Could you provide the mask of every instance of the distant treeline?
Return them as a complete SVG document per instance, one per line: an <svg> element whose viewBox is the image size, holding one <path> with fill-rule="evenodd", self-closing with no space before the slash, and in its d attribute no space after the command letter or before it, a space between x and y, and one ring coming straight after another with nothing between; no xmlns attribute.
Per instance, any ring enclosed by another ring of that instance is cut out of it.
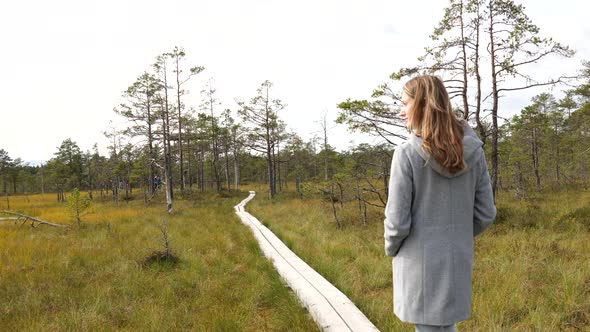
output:
<svg viewBox="0 0 590 332"><path fill-rule="evenodd" d="M520 113L507 120L499 129L499 188L512 191L522 197L528 190L555 189L576 186L587 188L590 169L590 80L572 90L561 100L557 100L549 93L538 94ZM0 177L3 194L45 192L62 192L77 188L109 195L129 195L133 192L150 195L154 185L154 178L163 179L163 169L154 165L162 160L164 139L156 133L151 160L147 147L141 144L112 145L108 156L101 155L96 147L91 151L83 152L75 142L68 138L58 147L54 158L42 165L31 167L18 158L12 159L4 150L0 150ZM183 177L180 172L179 144L177 139L171 140L171 185L180 189L184 180L184 191L223 190L237 189L242 182L269 182L268 164L264 154L249 149L249 131L242 126L231 123L229 113L224 113L226 121L219 121L218 117L203 116L203 122L186 117ZM362 144L348 151L338 152L325 142L320 143L316 140L304 141L298 135L275 129L274 140L270 155L278 193L287 185L336 181L345 182L347 177L363 177L363 189L372 183L376 190L384 191L388 175L390 160L394 146L386 143L379 145ZM485 147L490 154L490 142ZM114 137L114 142L120 141L121 137Z"/></svg>
<svg viewBox="0 0 590 332"><path fill-rule="evenodd" d="M317 192L342 200L348 190L350 197L383 207L386 196L390 160L396 143L407 134L399 117L400 80L423 73L440 75L447 86L458 116L470 122L485 144L494 190L510 190L522 198L528 190L555 189L574 186L587 187L590 155L590 63L584 62L580 73L552 78L533 78L523 70L551 55L564 58L572 57L573 53L569 48L539 34L539 30L524 13L524 7L505 0L452 0L431 36L433 44L426 47L416 66L401 69L390 76L391 81L376 88L370 100L347 100L340 103L337 122L348 126L351 131L369 133L381 138L382 143L361 145L339 153L330 146L329 125L325 118L310 119L310 123L324 131L322 137L306 141L288 130L280 115L286 104L275 95L272 82L264 81L249 101L237 100L235 109L220 110L215 88L210 80L200 93L201 103L192 107L187 104L186 82L205 70L202 66L187 67L185 50L177 47L156 57L154 64L141 74L123 93L124 102L113 110L129 121L124 130L112 128L105 133L111 142L108 155L100 155L97 150L83 152L76 143L68 138L58 147L54 157L42 166L30 166L0 150L0 176L3 193L56 192L61 200L64 192L76 188L118 199L139 192L148 201L162 187L171 211L174 193L185 194L210 188L219 192L238 189L243 182L265 182L271 198L292 182L301 195ZM528 88L557 85L568 82L569 88L560 100L548 92L537 95L519 114L509 118L502 112L501 97ZM480 69L493 68L490 74Z"/></svg>

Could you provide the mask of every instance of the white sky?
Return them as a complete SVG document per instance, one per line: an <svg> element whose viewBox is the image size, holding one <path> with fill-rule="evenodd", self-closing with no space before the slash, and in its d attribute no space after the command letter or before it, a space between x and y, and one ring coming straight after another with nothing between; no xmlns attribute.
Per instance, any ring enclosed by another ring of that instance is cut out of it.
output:
<svg viewBox="0 0 590 332"><path fill-rule="evenodd" d="M224 108L236 109L235 97L248 101L266 78L274 83L274 95L289 105L280 115L292 129L306 140L321 129L317 122L325 109L333 120L337 113L336 104L348 98L366 99L377 85L387 80L389 74L400 67L412 65L428 43L428 36L442 16L442 10L449 2L441 0L363 0L325 0L273 1L269 0L165 1L105 1L25 0L0 2L0 146L14 158L19 157L26 161L48 160L65 138L73 138L85 152L95 143L104 151L108 143L102 132L109 126L109 119L120 123L112 109L121 102L121 94L144 70L148 70L158 54L170 51L177 45L184 47L187 54L186 65L207 67L204 72L192 79L185 102L189 106L198 107L201 99L199 92L206 81L212 77ZM573 61L546 63L532 71L541 73L571 72L579 68L581 59L590 59L590 22L587 18L589 2L581 0L562 0L558 2L545 0L516 1L525 5L527 15L540 27L542 36L549 36L579 51ZM365 140L361 135L348 133L343 125L331 130L329 143L340 150ZM516 93L501 101L502 114L514 113L529 103L531 97L544 89Z"/></svg>

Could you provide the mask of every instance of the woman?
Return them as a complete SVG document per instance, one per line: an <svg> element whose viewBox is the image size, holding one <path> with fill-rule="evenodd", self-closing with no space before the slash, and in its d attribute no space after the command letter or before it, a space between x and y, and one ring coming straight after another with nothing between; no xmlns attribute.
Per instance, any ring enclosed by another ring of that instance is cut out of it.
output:
<svg viewBox="0 0 590 332"><path fill-rule="evenodd" d="M480 233L493 222L496 214L486 161L481 142L465 121L458 120L452 112L449 98L442 81L436 76L420 76L412 79L405 84L402 96L401 116L412 133L408 141L395 149L391 169L388 200L385 212L385 253L393 258L393 276L394 312L402 321L415 324L417 331L455 331L455 323L470 318L473 251L474 236Z"/></svg>

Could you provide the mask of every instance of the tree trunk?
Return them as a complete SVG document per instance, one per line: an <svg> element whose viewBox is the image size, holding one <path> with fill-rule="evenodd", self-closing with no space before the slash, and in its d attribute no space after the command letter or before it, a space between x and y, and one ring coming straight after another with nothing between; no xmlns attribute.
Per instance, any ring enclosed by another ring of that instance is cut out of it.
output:
<svg viewBox="0 0 590 332"><path fill-rule="evenodd" d="M227 186L227 191L231 191L231 180L230 175L229 156L229 149L227 139L224 145L224 149L225 167L225 174Z"/></svg>
<svg viewBox="0 0 590 332"><path fill-rule="evenodd" d="M213 167L215 181L216 189L217 192L221 192L221 182L220 175L218 170L217 161L215 157L214 158L212 161L212 169Z"/></svg>
<svg viewBox="0 0 590 332"><path fill-rule="evenodd" d="M189 189L193 190L192 189L192 185L193 181L192 177L191 158L192 154L190 153L191 149L191 144L190 146L191 140L189 139L187 139L187 149L188 153L187 158L187 167L188 179L188 183Z"/></svg>
<svg viewBox="0 0 590 332"><path fill-rule="evenodd" d="M165 185L167 209L168 213L172 212L173 189L172 174L172 164L170 139L170 119L168 97L167 78L166 71L164 66L164 81L165 103L163 118L164 126L163 134L164 144L164 163L165 163L163 168L165 180L166 181Z"/></svg>
<svg viewBox="0 0 590 332"><path fill-rule="evenodd" d="M270 146L267 149L267 162L268 174L269 194L269 199L273 199L275 195L275 188L273 184L274 174L274 170L273 163L272 154Z"/></svg>
<svg viewBox="0 0 590 332"><path fill-rule="evenodd" d="M151 188L150 195L154 195L153 194L156 188L154 183L155 171L154 167L155 157L154 153L153 142L152 121L153 121L151 113L151 101L150 99L149 84L146 90L146 95L147 127L148 150L149 156L149 176L148 187Z"/></svg>
<svg viewBox="0 0 590 332"><path fill-rule="evenodd" d="M344 198L344 190L342 184L339 182L337 182L337 184L339 188L339 196L340 204L341 208L343 208Z"/></svg>
<svg viewBox="0 0 590 332"><path fill-rule="evenodd" d="M172 169L171 147L170 128L170 114L169 110L168 89L166 67L164 62L163 70L164 76L164 102L165 102L163 115L164 129L163 136L164 134L164 142L165 147L164 151L165 155L165 164L164 166L168 175L166 186L172 200L173 198L173 185L171 173Z"/></svg>
<svg viewBox="0 0 590 332"><path fill-rule="evenodd" d="M495 48L496 42L494 38L493 4L493 0L489 2L489 18L490 20L489 25L491 66L492 88L493 105L492 108L492 142L491 165L491 178L494 201L497 193L498 171L498 127L497 118L499 97L498 93L496 69Z"/></svg>
<svg viewBox="0 0 590 332"><path fill-rule="evenodd" d="M266 107L265 111L266 127L266 154L268 173L269 195L270 199L273 199L276 193L276 188L274 184L275 175L274 168L274 149L273 138L271 130L270 122L270 118L268 103L268 88L267 90Z"/></svg>
<svg viewBox="0 0 590 332"><path fill-rule="evenodd" d="M169 184L171 180L171 175L169 171L165 168L164 169L164 174L166 181L165 185L166 191L166 197L167 211L168 213L172 213L173 209L173 204L172 189L170 185L169 187Z"/></svg>
<svg viewBox="0 0 590 332"><path fill-rule="evenodd" d="M273 171L272 175L273 175L271 182L273 187L273 191L276 195L277 189L276 185L277 173L277 162L276 158L274 140L273 142L271 152L271 163ZM274 135L274 131L273 129L273 133Z"/></svg>
<svg viewBox="0 0 590 332"><path fill-rule="evenodd" d="M554 138L553 142L555 145L555 174L557 187L561 186L561 180L559 164L560 162L560 151L559 144L562 142L559 138L558 127L556 124L554 127L554 134L555 140Z"/></svg>
<svg viewBox="0 0 590 332"><path fill-rule="evenodd" d="M476 108L475 112L476 118L476 126L479 133L484 146L485 146L487 138L486 131L481 121L481 94L482 96L481 88L481 84L482 80L481 75L479 69L479 49L480 31L479 18L477 19L476 38L475 50L474 59L474 70L476 78L477 93L476 94ZM477 12L479 16L479 4L477 4Z"/></svg>
<svg viewBox="0 0 590 332"><path fill-rule="evenodd" d="M327 181L329 179L328 170L328 148L327 129L327 125L325 117L324 118L323 126L324 132L324 179Z"/></svg>
<svg viewBox="0 0 590 332"><path fill-rule="evenodd" d="M382 157L381 162L383 177L383 183L384 187L385 197L388 197L389 189L389 184L388 186L389 181L390 173L389 175L390 169L385 158L383 158Z"/></svg>
<svg viewBox="0 0 590 332"><path fill-rule="evenodd" d="M541 182L539 172L539 146L537 139L537 128L532 128L531 152L532 154L533 167L536 180L536 190L539 191L541 190Z"/></svg>
<svg viewBox="0 0 590 332"><path fill-rule="evenodd" d="M236 191L239 190L239 176L240 178L239 169L239 160L237 150L234 150L234 187Z"/></svg>
<svg viewBox="0 0 590 332"><path fill-rule="evenodd" d="M277 175L278 173L278 180L279 188L279 192L282 192L282 187L281 170L280 151L280 143L277 139L277 156L279 156L279 160L275 160L275 163L278 170Z"/></svg>
<svg viewBox="0 0 590 332"><path fill-rule="evenodd" d="M179 69L179 56L175 56L176 72L177 94L177 100L178 122L178 141L179 163L180 185L181 193L184 193L185 184L184 167L183 151L182 130L182 106L180 97L181 95L180 70Z"/></svg>
<svg viewBox="0 0 590 332"><path fill-rule="evenodd" d="M338 228L341 228L341 225L339 220L338 219L335 204L334 189L332 184L330 187L330 200L332 208L334 218Z"/></svg>
<svg viewBox="0 0 590 332"><path fill-rule="evenodd" d="M283 177L284 179L284 185L287 190L288 190L288 181L289 167L289 163L287 159L284 163L285 165L283 169L284 171L285 176Z"/></svg>
<svg viewBox="0 0 590 332"><path fill-rule="evenodd" d="M463 109L464 107L463 117L465 120L469 120L469 108L467 92L468 88L468 82L467 77L468 71L467 64L466 43L464 33L464 23L463 0L461 0L459 5L460 11L459 17L460 21L461 41L461 48L463 60L462 64L463 66L462 73L463 71L463 87L461 93L463 101Z"/></svg>
<svg viewBox="0 0 590 332"><path fill-rule="evenodd" d="M201 145L200 166L200 190L202 193L205 189L205 173L204 169L205 165L204 158L204 147L205 146Z"/></svg>

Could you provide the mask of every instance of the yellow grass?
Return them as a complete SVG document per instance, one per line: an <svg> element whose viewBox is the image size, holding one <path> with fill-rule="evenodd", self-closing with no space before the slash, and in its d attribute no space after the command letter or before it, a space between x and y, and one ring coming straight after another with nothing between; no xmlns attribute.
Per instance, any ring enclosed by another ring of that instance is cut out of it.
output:
<svg viewBox="0 0 590 332"><path fill-rule="evenodd" d="M9 221L0 221L0 326L2 331L77 331L81 330L192 331L313 331L318 329L290 291L283 285L271 264L261 255L255 239L234 214L232 207L248 195L243 192L224 199L208 193L191 200L175 200L175 214L168 216L161 201L146 207L141 201L120 202L118 206L109 201L95 201L89 214L82 216L82 227L57 228L40 225L34 228ZM25 213L53 222L75 225L64 203L55 202L55 195L10 196L11 210ZM178 264L163 263L145 264L145 258L155 251L163 249L159 227L164 219L168 220L172 251L180 260Z"/></svg>
<svg viewBox="0 0 590 332"><path fill-rule="evenodd" d="M524 201L513 200L508 193L501 193L498 204L499 217L496 223L476 240L473 291L472 318L458 324L459 331L590 331L590 208L586 205L590 198L590 192L561 192L535 195ZM364 313L383 331L413 331L413 327L396 319L392 312L392 285L391 260L383 255L383 215L378 209L371 209L369 225L365 228L359 220L357 206L351 202L342 209L338 206L338 212L345 226L339 230L335 225L330 205L318 199L300 200L288 192L270 203L262 193L247 208L280 237L301 257L351 298Z"/></svg>

